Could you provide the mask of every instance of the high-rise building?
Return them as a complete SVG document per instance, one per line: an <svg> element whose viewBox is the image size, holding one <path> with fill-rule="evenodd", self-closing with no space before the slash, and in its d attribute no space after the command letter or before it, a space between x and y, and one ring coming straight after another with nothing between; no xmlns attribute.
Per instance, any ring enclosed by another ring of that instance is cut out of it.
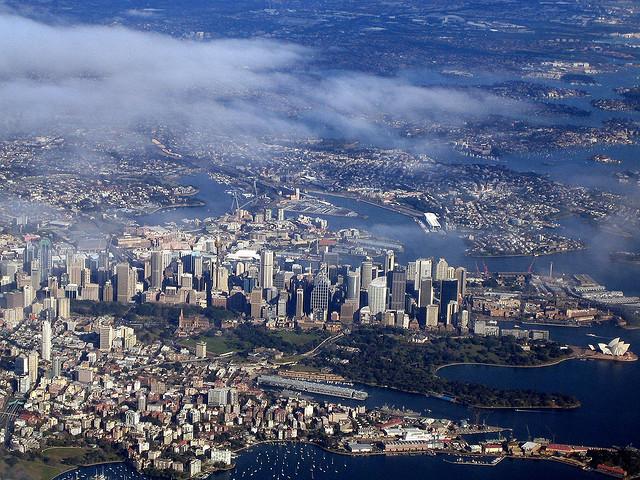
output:
<svg viewBox="0 0 640 480"><path fill-rule="evenodd" d="M99 349L102 351L107 351L111 350L113 343L114 333L112 325L105 325L101 324L99 327Z"/></svg>
<svg viewBox="0 0 640 480"><path fill-rule="evenodd" d="M383 314L386 310L388 294L387 282L385 277L377 277L370 282L368 289L368 303L370 314L373 317Z"/></svg>
<svg viewBox="0 0 640 480"><path fill-rule="evenodd" d="M129 303L135 292L135 279L131 268L128 263L124 262L118 264L116 267L116 298L118 303Z"/></svg>
<svg viewBox="0 0 640 480"><path fill-rule="evenodd" d="M372 280L372 267L373 267L371 259L372 258L366 257L364 261L362 262L361 267L361 287L363 290L367 290Z"/></svg>
<svg viewBox="0 0 640 480"><path fill-rule="evenodd" d="M41 335L42 336L41 343L41 356L42 360L47 361L51 361L52 335L51 324L49 320L44 320L42 324L42 328Z"/></svg>
<svg viewBox="0 0 640 480"><path fill-rule="evenodd" d="M57 300L56 305L57 313L57 317L61 319L69 319L71 315L70 314L70 304L71 302L69 298L63 297Z"/></svg>
<svg viewBox="0 0 640 480"><path fill-rule="evenodd" d="M56 356L53 358L52 365L52 373L53 377L57 377L61 376L63 364L63 360L60 356Z"/></svg>
<svg viewBox="0 0 640 480"><path fill-rule="evenodd" d="M267 250L266 249L261 251L260 260L260 287L264 289L273 287L274 260L273 251Z"/></svg>
<svg viewBox="0 0 640 480"><path fill-rule="evenodd" d="M262 289L255 287L251 292L250 296L251 318L262 318L262 306L263 300Z"/></svg>
<svg viewBox="0 0 640 480"><path fill-rule="evenodd" d="M40 267L41 278L41 282L46 282L51 273L53 265L53 260L52 243L50 239L44 237L39 241L38 255L38 259Z"/></svg>
<svg viewBox="0 0 640 480"><path fill-rule="evenodd" d="M28 354L28 374L31 382L31 386L36 384L38 376L39 358L38 352L33 351Z"/></svg>
<svg viewBox="0 0 640 480"><path fill-rule="evenodd" d="M360 289L360 270L351 271L351 270L347 272L347 287L346 298L352 300L359 299Z"/></svg>
<svg viewBox="0 0 640 480"><path fill-rule="evenodd" d="M66 268L68 279L68 283L80 286L82 282L82 271L85 266L85 259L83 255L75 254L68 254L66 262Z"/></svg>
<svg viewBox="0 0 640 480"><path fill-rule="evenodd" d="M451 325L457 323L457 317L459 308L458 301L453 300L448 303L447 308L446 325Z"/></svg>
<svg viewBox="0 0 640 480"><path fill-rule="evenodd" d="M436 304L426 306L426 327L437 327L438 323L439 313L439 306Z"/></svg>
<svg viewBox="0 0 640 480"><path fill-rule="evenodd" d="M328 278L322 269L315 278L313 289L311 293L311 309L315 321L326 321L328 316L329 304L330 284Z"/></svg>
<svg viewBox="0 0 640 480"><path fill-rule="evenodd" d="M432 279L427 277L423 277L419 282L418 293L418 307L425 307L434 303Z"/></svg>
<svg viewBox="0 0 640 480"><path fill-rule="evenodd" d="M389 306L391 310L404 311L405 307L405 300L407 277L407 273L405 267L397 267L389 273L390 277L391 295L390 304Z"/></svg>
<svg viewBox="0 0 640 480"><path fill-rule="evenodd" d="M20 376L28 375L29 369L29 362L27 356L21 354L16 358L14 367L15 375Z"/></svg>
<svg viewBox="0 0 640 480"><path fill-rule="evenodd" d="M466 280L467 276L465 268L461 267L455 268L455 278L458 282L458 300L464 297L466 293Z"/></svg>
<svg viewBox="0 0 640 480"><path fill-rule="evenodd" d="M420 283L423 278L432 278L432 259L421 258L416 260L415 285L416 291L419 287Z"/></svg>
<svg viewBox="0 0 640 480"><path fill-rule="evenodd" d="M164 277L164 271L166 267L165 261L165 257L164 252L159 250L151 251L151 273L150 284L151 288L157 289L161 289Z"/></svg>
<svg viewBox="0 0 640 480"><path fill-rule="evenodd" d="M104 285L102 291L102 301L105 302L110 302L114 301L114 291L113 286L110 280L107 280Z"/></svg>
<svg viewBox="0 0 640 480"><path fill-rule="evenodd" d="M42 283L42 273L40 267L40 260L36 258L31 261L30 270L31 281L31 285L34 291L38 291Z"/></svg>
<svg viewBox="0 0 640 480"><path fill-rule="evenodd" d="M23 255L23 271L30 274L31 268L31 263L36 257L36 252L35 245L29 240L27 240Z"/></svg>
<svg viewBox="0 0 640 480"><path fill-rule="evenodd" d="M295 315L298 320L304 316L304 289L302 288L297 288L296 293Z"/></svg>
<svg viewBox="0 0 640 480"><path fill-rule="evenodd" d="M451 280L442 280L440 284L440 321L443 323L447 323L448 307L449 303L453 301L457 303L458 288L458 284L457 280L453 279Z"/></svg>
<svg viewBox="0 0 640 480"><path fill-rule="evenodd" d="M436 274L435 279L439 281L448 279L448 270L449 266L447 261L443 258L440 258L436 266Z"/></svg>
<svg viewBox="0 0 640 480"><path fill-rule="evenodd" d="M391 271L394 270L395 262L395 254L393 250L387 250L385 253L384 273L387 274Z"/></svg>

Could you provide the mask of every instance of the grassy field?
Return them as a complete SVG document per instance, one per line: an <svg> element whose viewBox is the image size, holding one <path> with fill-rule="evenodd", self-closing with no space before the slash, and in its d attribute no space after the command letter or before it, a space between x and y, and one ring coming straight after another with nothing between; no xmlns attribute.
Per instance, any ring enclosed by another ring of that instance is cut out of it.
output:
<svg viewBox="0 0 640 480"><path fill-rule="evenodd" d="M118 460L118 457L104 457L101 453L97 455L97 451L87 448L65 447L53 447L44 450L38 454L30 457L13 455L3 451L0 460L0 479L5 480L49 480L60 474L77 466L102 460Z"/></svg>
<svg viewBox="0 0 640 480"><path fill-rule="evenodd" d="M233 351L237 352L248 351L256 347L268 347L283 350L287 356L303 353L328 335L321 331L310 331L300 332L285 330L273 331L251 327L247 327L243 329L223 331L221 335L202 335L196 338L186 339L180 343L192 349L197 341L204 341L207 345L207 352L216 355Z"/></svg>

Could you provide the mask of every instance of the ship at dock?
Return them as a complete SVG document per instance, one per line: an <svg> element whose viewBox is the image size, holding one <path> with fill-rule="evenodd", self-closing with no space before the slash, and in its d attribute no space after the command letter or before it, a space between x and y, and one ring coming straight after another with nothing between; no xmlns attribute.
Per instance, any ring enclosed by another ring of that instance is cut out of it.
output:
<svg viewBox="0 0 640 480"><path fill-rule="evenodd" d="M350 388L330 384L286 378L274 375L260 375L257 380L259 385L281 388L288 390L298 391L318 394L356 400L366 400L368 396L367 392Z"/></svg>

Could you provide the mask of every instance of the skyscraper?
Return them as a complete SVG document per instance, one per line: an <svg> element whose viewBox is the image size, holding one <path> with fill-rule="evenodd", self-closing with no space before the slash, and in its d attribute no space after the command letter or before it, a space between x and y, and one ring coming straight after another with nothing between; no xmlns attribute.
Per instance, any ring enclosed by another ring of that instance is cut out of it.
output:
<svg viewBox="0 0 640 480"><path fill-rule="evenodd" d="M329 305L330 282L322 269L315 278L313 289L311 293L311 310L316 321L326 321L328 313Z"/></svg>
<svg viewBox="0 0 640 480"><path fill-rule="evenodd" d="M386 311L388 293L386 277L377 277L370 282L368 289L368 303L370 314L373 317L383 313Z"/></svg>
<svg viewBox="0 0 640 480"><path fill-rule="evenodd" d="M418 292L418 307L426 307L429 305L433 304L433 292L432 279L430 278L424 277L419 281Z"/></svg>
<svg viewBox="0 0 640 480"><path fill-rule="evenodd" d="M359 270L351 271L351 270L347 272L347 287L346 298L352 300L359 298L360 286L360 274Z"/></svg>
<svg viewBox="0 0 640 480"><path fill-rule="evenodd" d="M117 302L122 303L128 303L130 302L135 290L135 279L133 278L132 271L128 263L125 262L117 264L116 268L116 294Z"/></svg>
<svg viewBox="0 0 640 480"><path fill-rule="evenodd" d="M51 273L53 265L52 260L52 243L50 239L43 237L39 243L38 253L38 257L40 268L40 274L41 282L46 282Z"/></svg>
<svg viewBox="0 0 640 480"><path fill-rule="evenodd" d="M163 281L164 275L164 271L166 267L164 260L165 256L162 251L156 250L151 253L151 276L150 280L151 288L157 289L161 289Z"/></svg>
<svg viewBox="0 0 640 480"><path fill-rule="evenodd" d="M295 316L299 319L303 317L304 315L304 289L302 288L297 288L296 293Z"/></svg>
<svg viewBox="0 0 640 480"><path fill-rule="evenodd" d="M441 297L440 302L440 320L443 324L447 322L448 311L448 307L449 303L453 301L457 303L458 288L458 284L457 280L442 280L440 284L440 293Z"/></svg>
<svg viewBox="0 0 640 480"><path fill-rule="evenodd" d="M435 279L440 281L441 280L446 280L448 277L448 270L449 266L447 261L443 258L440 258L436 266L436 274Z"/></svg>
<svg viewBox="0 0 640 480"><path fill-rule="evenodd" d="M114 334L112 325L105 325L101 324L99 327L99 349L102 351L107 351L111 350L113 344L113 340Z"/></svg>
<svg viewBox="0 0 640 480"><path fill-rule="evenodd" d="M398 267L390 272L391 296L390 305L390 309L398 311L400 310L404 311L405 307L405 300L407 277L407 273L405 267Z"/></svg>
<svg viewBox="0 0 640 480"><path fill-rule="evenodd" d="M394 270L395 262L395 255L393 250L388 250L385 252L385 256L384 273L386 274L391 271Z"/></svg>
<svg viewBox="0 0 640 480"><path fill-rule="evenodd" d="M466 271L464 267L459 267L455 269L455 277L458 282L458 300L466 295Z"/></svg>
<svg viewBox="0 0 640 480"><path fill-rule="evenodd" d="M48 320L44 320L42 324L42 329L41 336L42 334L41 347L41 356L42 360L47 361L51 361L52 333L51 324Z"/></svg>
<svg viewBox="0 0 640 480"><path fill-rule="evenodd" d="M36 257L36 252L35 245L29 240L28 240L25 247L23 257L23 271L30 274L31 268L31 263Z"/></svg>
<svg viewBox="0 0 640 480"><path fill-rule="evenodd" d="M39 357L38 352L33 351L28 354L28 373L32 386L36 383L38 377Z"/></svg>
<svg viewBox="0 0 640 480"><path fill-rule="evenodd" d="M260 287L264 289L273 287L273 280L274 260L273 251L267 250L262 250L260 257Z"/></svg>
<svg viewBox="0 0 640 480"><path fill-rule="evenodd" d="M420 281L425 278L432 278L432 259L421 258L416 260L415 285L416 291L419 287Z"/></svg>
<svg viewBox="0 0 640 480"><path fill-rule="evenodd" d="M367 290L372 280L372 262L370 257L366 257L364 261L362 262L361 267L361 287L363 290Z"/></svg>

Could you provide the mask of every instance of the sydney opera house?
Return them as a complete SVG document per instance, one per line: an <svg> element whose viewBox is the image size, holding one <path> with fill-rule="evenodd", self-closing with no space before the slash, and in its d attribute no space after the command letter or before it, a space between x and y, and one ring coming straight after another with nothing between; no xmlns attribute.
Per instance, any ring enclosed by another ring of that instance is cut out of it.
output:
<svg viewBox="0 0 640 480"><path fill-rule="evenodd" d="M619 337L612 340L612 341L607 344L603 343L598 343L598 350L602 353L606 355L618 356L622 356L626 354L629 349L630 344L623 342Z"/></svg>

